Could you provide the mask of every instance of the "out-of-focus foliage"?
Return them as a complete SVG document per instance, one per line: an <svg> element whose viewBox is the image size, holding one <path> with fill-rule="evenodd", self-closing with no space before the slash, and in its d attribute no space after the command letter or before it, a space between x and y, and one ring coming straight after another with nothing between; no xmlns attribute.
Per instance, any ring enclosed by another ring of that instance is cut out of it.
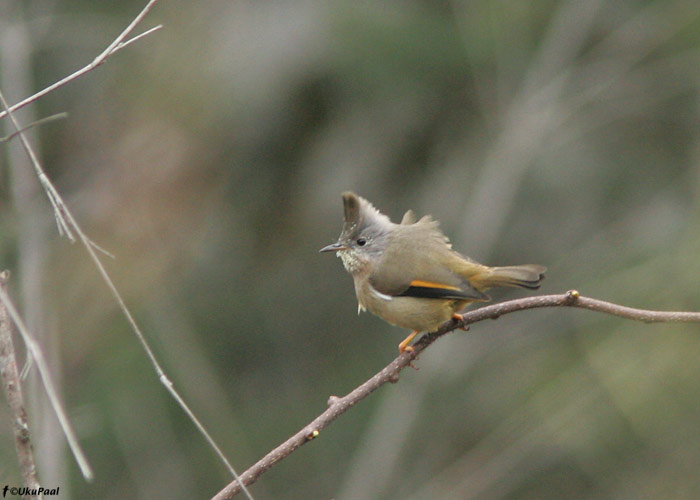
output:
<svg viewBox="0 0 700 500"><path fill-rule="evenodd" d="M123 50L98 69L39 101L32 111L36 118L67 110L70 118L43 126L33 134L47 170L90 236L117 257L105 263L173 380L240 472L323 410L329 394L343 395L392 360L404 332L368 315L357 316L351 281L338 261L316 251L336 238L342 226L341 190L354 189L396 220L409 208L436 216L458 250L488 264L540 263L550 267L542 292L556 293L575 288L588 295L641 308L699 310L700 3L693 1L254 2L250 1L162 1L141 27L163 22L164 29ZM381 389L253 485L255 498L419 499L700 498L700 325L645 325L575 310L540 310L511 315L443 338L392 386ZM94 484L82 482L35 383L26 386L43 481L73 498L209 498L230 479L209 448L160 385L137 342L83 250L58 236L45 195L37 188L15 144L0 144L0 266L14 270L14 296L41 331L77 431L97 472ZM8 1L0 12L0 87L14 103L88 63L128 24L143 3ZM0 404L0 484L19 484L6 408ZM497 291L495 300L522 296L524 291Z"/></svg>

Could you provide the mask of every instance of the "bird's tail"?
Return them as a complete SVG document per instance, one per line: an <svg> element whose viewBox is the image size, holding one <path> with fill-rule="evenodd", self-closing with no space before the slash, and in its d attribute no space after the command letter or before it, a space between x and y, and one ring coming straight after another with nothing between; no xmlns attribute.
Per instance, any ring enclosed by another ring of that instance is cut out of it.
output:
<svg viewBox="0 0 700 500"><path fill-rule="evenodd" d="M546 267L538 265L528 264L525 265L487 268L487 271L475 277L478 283L472 283L479 289L485 289L500 286L512 286L533 289L538 289L546 271Z"/></svg>

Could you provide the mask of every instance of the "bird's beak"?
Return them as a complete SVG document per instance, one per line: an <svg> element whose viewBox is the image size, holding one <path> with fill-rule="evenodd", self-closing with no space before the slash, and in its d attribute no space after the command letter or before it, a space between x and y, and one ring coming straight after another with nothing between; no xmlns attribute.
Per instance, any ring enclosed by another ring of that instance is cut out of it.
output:
<svg viewBox="0 0 700 500"><path fill-rule="evenodd" d="M338 251L347 249L348 247L344 245L339 242L337 242L326 246L319 250L320 253L327 252L336 252Z"/></svg>

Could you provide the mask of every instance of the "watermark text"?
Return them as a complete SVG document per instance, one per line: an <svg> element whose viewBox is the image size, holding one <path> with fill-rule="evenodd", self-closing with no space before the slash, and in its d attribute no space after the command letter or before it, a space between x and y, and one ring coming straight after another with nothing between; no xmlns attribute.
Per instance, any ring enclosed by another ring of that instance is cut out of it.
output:
<svg viewBox="0 0 700 500"><path fill-rule="evenodd" d="M46 488L42 487L36 488L20 487L16 487L5 485L2 489L2 497L5 498L9 495L12 496L33 496L46 495L44 496L58 495L59 491L59 487L51 488Z"/></svg>

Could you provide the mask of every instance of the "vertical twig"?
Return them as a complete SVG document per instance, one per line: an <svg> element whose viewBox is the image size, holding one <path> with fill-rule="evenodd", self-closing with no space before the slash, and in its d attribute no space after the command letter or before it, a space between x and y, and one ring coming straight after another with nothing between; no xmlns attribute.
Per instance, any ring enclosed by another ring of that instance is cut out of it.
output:
<svg viewBox="0 0 700 500"><path fill-rule="evenodd" d="M71 426L66 413L63 408L44 356L41 349L25 324L4 288L0 286L0 300L16 327L35 363L49 400L64 433L69 446L86 480L90 481L93 477L93 472L80 446L76 435Z"/></svg>
<svg viewBox="0 0 700 500"><path fill-rule="evenodd" d="M22 310L23 318L31 330L37 334L37 340L46 345L55 338L47 327L48 323L46 296L43 285L48 263L48 244L51 228L44 223L45 212L41 199L42 191L31 169L31 165L17 139L7 144L8 187L16 226L15 251L17 255L16 268L13 268L13 290L17 291L18 307ZM30 27L25 21L22 0L7 0L0 9L0 56L2 63L0 74L0 88L9 95L24 95L35 86L33 62L36 41ZM40 388L41 382L37 377L31 375L23 385L25 404L32 426L32 443L43 482L58 484L65 481L66 473L64 444L58 422L54 417ZM21 121L32 123L36 121L37 111L33 106L27 106L21 115ZM49 362L56 361L58 353L55 349L46 348L45 353ZM8 135L15 130L6 118L1 124ZM34 365L30 355L25 364L27 371ZM36 154L41 157L41 147L37 145Z"/></svg>
<svg viewBox="0 0 700 500"><path fill-rule="evenodd" d="M108 57L120 49L156 30L159 26L127 40L128 36L158 0L149 0L147 4L122 33L89 65L29 98L11 107L0 91L0 118L7 115L17 133L18 138L33 166L40 183L53 207L59 233L66 236L72 241L79 240L84 246L90 257L148 357L160 381L179 405L223 463L234 478L242 484L237 473L209 433L177 391L161 367L146 338L135 320L97 254L95 250L101 250L82 230L44 170L30 143L22 131L22 127L13 114L13 110L18 109L72 80L88 72L105 62ZM64 431L84 475L89 480L92 476L92 472L87 463L66 419L64 420ZM23 325L17 323L21 320L8 302L8 309L24 338ZM40 370L47 392L51 398L51 379ZM53 402L60 421L62 416L60 404L57 399ZM250 500L254 499L243 483L242 490ZM25 336L29 349L35 348L41 354L36 345L31 345ZM0 298L5 300L6 296L0 291Z"/></svg>
<svg viewBox="0 0 700 500"><path fill-rule="evenodd" d="M27 417L25 409L16 359L12 338L12 330L9 315L4 303L0 302L0 375L10 410L13 431L15 439L15 446L21 473L24 484L28 489L37 490L40 486L37 474ZM0 288L5 292L10 271L0 271ZM32 496L28 498L43 498L42 495Z"/></svg>

